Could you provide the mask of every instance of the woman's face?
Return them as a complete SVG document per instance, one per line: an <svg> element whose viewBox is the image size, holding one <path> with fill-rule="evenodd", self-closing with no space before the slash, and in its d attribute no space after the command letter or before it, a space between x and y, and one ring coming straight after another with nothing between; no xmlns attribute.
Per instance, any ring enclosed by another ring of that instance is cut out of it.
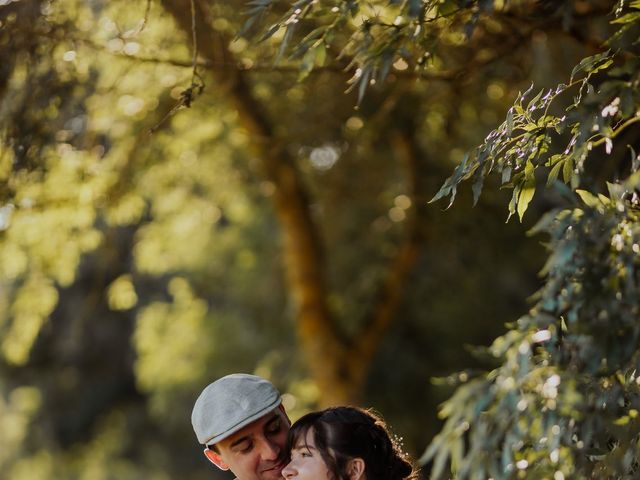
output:
<svg viewBox="0 0 640 480"><path fill-rule="evenodd" d="M332 476L319 451L316 449L313 429L309 429L306 433L306 437L298 439L291 452L291 460L282 471L284 478L288 480L331 480Z"/></svg>

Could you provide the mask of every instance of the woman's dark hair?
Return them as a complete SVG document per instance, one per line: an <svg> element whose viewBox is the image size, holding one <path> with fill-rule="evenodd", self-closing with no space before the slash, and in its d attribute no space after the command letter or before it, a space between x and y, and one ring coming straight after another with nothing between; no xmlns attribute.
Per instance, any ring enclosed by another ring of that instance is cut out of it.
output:
<svg viewBox="0 0 640 480"><path fill-rule="evenodd" d="M358 458L364 459L366 480L413 480L418 477L415 469L396 441L389 433L387 426L380 416L370 411L354 407L343 406L310 413L302 417L291 426L287 441L286 448L288 453L301 441L305 442L308 430L312 431L316 448L322 457L332 475L332 480L349 480L347 469L349 459Z"/></svg>

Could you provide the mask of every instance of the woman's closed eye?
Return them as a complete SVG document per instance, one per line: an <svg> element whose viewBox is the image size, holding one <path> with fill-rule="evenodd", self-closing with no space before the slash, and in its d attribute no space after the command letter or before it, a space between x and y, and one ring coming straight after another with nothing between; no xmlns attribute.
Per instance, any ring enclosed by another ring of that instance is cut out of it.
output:
<svg viewBox="0 0 640 480"><path fill-rule="evenodd" d="M292 451L292 458L311 458L314 456L313 455L310 449L303 447L299 447L301 448L297 448Z"/></svg>

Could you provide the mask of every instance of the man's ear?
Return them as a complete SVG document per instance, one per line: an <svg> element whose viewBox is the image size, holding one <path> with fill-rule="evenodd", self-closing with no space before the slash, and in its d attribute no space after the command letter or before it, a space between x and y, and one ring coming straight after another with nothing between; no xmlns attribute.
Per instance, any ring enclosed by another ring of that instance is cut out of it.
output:
<svg viewBox="0 0 640 480"><path fill-rule="evenodd" d="M229 466L223 461L221 456L213 450L206 448L204 451L206 458L220 469L224 471L229 470Z"/></svg>
<svg viewBox="0 0 640 480"><path fill-rule="evenodd" d="M347 465L347 472L350 480L363 480L365 477L364 473L365 471L365 461L361 458L357 457L351 459Z"/></svg>

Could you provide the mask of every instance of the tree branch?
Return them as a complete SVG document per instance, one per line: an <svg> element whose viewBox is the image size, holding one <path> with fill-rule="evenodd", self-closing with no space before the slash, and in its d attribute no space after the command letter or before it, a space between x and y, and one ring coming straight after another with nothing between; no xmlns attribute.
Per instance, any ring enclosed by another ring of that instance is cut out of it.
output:
<svg viewBox="0 0 640 480"><path fill-rule="evenodd" d="M354 367L362 369L360 375L364 376L385 335L395 318L395 314L401 304L408 277L419 256L421 239L420 226L420 218L418 214L418 198L420 189L419 160L423 155L413 141L410 132L403 130L394 130L391 135L392 147L405 168L409 196L413 204L406 210L405 229L403 240L389 266L387 276L380 288L370 313L357 337L359 341L353 350L350 360Z"/></svg>

